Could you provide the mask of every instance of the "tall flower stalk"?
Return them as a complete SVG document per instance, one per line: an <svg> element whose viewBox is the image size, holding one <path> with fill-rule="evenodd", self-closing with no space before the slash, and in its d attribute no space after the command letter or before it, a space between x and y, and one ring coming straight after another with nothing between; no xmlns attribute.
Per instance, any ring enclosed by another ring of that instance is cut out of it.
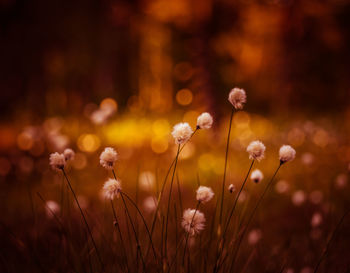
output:
<svg viewBox="0 0 350 273"><path fill-rule="evenodd" d="M230 117L228 134L226 144L225 158L224 169L222 185L220 200L219 224L219 228L221 229L224 201L224 193L226 177L227 166L230 142L231 129L234 110L238 110L243 109L243 107L246 102L246 94L244 90L239 88L235 88L230 91L228 98L229 101L232 105L231 113Z"/></svg>
<svg viewBox="0 0 350 273"><path fill-rule="evenodd" d="M91 229L88 223L84 213L81 207L74 190L73 189L69 179L65 171L65 166L68 159L64 154L60 154L56 152L51 154L49 160L50 158L50 164L53 169L57 171L62 171L63 174L71 192L72 192L75 201L78 207L80 212L83 219L83 221L87 229L92 242L94 247L100 264L103 272L105 272L104 264L103 263L98 249L92 234Z"/></svg>
<svg viewBox="0 0 350 273"><path fill-rule="evenodd" d="M263 192L251 213L249 217L246 225L238 242L237 247L232 260L230 268L230 272L232 271L240 248L240 246L244 238L250 224L258 208L267 192L271 186L274 180L274 179L282 165L289 161L292 161L295 157L296 153L294 149L290 146L288 145L284 145L280 148L279 153L279 160L280 162L276 170Z"/></svg>

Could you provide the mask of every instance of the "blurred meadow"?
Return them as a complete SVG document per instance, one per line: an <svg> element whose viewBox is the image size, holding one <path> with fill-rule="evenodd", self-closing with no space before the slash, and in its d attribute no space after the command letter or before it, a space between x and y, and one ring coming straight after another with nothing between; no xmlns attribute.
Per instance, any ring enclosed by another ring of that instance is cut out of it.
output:
<svg viewBox="0 0 350 273"><path fill-rule="evenodd" d="M234 1L226 0L82 1L0 0L0 272L282 272L286 273L331 272L350 272L350 183L350 101L349 52L350 2L346 0L305 1L293 0ZM119 155L113 170L123 186L121 196L114 198L115 214L102 190L104 183L114 174L100 165L100 156L105 147L113 147ZM61 153L67 148L74 149L75 155L64 168L89 227L84 223L81 213L63 173L52 170L48 161L51 153ZM183 211L188 208L196 209L197 204L206 219L205 228L193 237L182 225ZM246 149L253 140L261 140L266 147L265 159L254 162L252 170L260 169L265 177L257 184L247 174L252 161ZM244 88L248 99L243 109L234 111L225 172L225 158L231 111L235 109L227 98L234 87ZM186 121L196 133L184 145L176 160L179 146L174 143L173 126ZM291 145L296 151L295 160L282 165L274 180L270 180L280 163L279 150L283 144ZM215 194L213 199L204 204L195 200L198 186L209 186ZM214 117L211 129L196 129L198 116L205 111ZM226 237L219 216L221 197L225 201L222 210L224 223L230 219ZM259 200L270 181L271 185L260 205ZM233 205L235 209L232 219L228 216ZM235 189L232 193L227 189L231 183ZM247 175L247 180L243 190L239 191ZM224 179L224 196L220 195Z"/></svg>

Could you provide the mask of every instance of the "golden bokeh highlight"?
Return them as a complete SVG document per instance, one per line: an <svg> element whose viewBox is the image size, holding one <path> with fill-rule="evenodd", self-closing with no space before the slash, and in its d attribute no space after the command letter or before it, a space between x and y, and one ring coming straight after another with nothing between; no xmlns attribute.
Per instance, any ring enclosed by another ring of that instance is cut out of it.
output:
<svg viewBox="0 0 350 273"><path fill-rule="evenodd" d="M193 98L193 96L192 92L188 89L182 89L178 91L176 95L176 102L177 100L178 104L183 105L183 106L188 105L192 102Z"/></svg>
<svg viewBox="0 0 350 273"><path fill-rule="evenodd" d="M94 134L84 134L80 136L79 137L77 141L77 145L80 150L84 152L95 152L100 146L100 139Z"/></svg>
<svg viewBox="0 0 350 273"><path fill-rule="evenodd" d="M32 147L34 143L34 141L31 135L26 132L21 132L17 137L17 143L18 147L22 150L30 150Z"/></svg>

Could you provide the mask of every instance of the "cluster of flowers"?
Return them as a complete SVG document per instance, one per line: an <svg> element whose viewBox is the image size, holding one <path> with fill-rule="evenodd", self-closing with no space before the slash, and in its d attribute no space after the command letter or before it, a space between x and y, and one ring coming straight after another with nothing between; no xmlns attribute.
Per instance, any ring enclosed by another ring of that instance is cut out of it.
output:
<svg viewBox="0 0 350 273"><path fill-rule="evenodd" d="M183 213L182 226L189 235L194 236L204 229L206 220L204 214L197 209L186 209ZM172 135L177 145L184 145L193 136L194 132L188 122L176 124L173 128ZM64 170L66 162L74 158L74 151L70 149L66 149L62 154L56 152L50 155L50 164L54 170ZM108 179L103 186L103 194L106 199L112 200L116 197L118 198L122 190L121 181L117 177ZM108 170L113 170L118 157L117 151L110 147L106 147L100 156L100 164ZM257 140L251 142L246 149L251 160L261 161L265 156L266 147L261 141ZM228 100L236 110L241 110L246 102L246 94L244 90L239 88L233 88L229 94ZM295 150L290 145L283 145L279 151L279 156L280 164L283 164L294 159L296 154ZM199 203L204 203L208 202L213 198L214 194L212 189L201 185L196 192L196 198ZM213 122L213 118L209 113L205 112L200 115L197 120L196 130L203 129L211 129ZM256 183L260 182L264 178L263 173L257 169L251 173L250 179ZM228 188L231 193L235 191L235 186L231 183ZM152 197L152 202L156 202Z"/></svg>

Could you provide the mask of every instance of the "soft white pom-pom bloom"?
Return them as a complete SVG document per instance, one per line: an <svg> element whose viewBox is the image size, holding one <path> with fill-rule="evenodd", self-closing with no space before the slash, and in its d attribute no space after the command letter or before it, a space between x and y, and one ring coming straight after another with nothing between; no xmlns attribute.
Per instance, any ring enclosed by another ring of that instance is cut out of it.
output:
<svg viewBox="0 0 350 273"><path fill-rule="evenodd" d="M228 99L232 105L233 105L235 109L242 109L244 105L246 102L246 92L242 89L236 87L230 91Z"/></svg>
<svg viewBox="0 0 350 273"><path fill-rule="evenodd" d="M108 147L101 153L100 158L100 163L104 168L109 169L113 169L115 162L116 161L118 157L117 153L113 148L109 147Z"/></svg>
<svg viewBox="0 0 350 273"><path fill-rule="evenodd" d="M182 221L182 226L189 235L193 236L200 233L200 231L204 230L205 224L206 219L203 213L197 210L193 209L188 209L184 211Z"/></svg>
<svg viewBox="0 0 350 273"><path fill-rule="evenodd" d="M60 153L56 152L51 154L49 158L51 167L55 170L63 170L65 166L66 162L65 157L63 154L58 154Z"/></svg>
<svg viewBox="0 0 350 273"><path fill-rule="evenodd" d="M146 198L145 198L143 202L143 207L146 212L151 213L155 211L157 207L157 201L155 197L154 196L150 196Z"/></svg>
<svg viewBox="0 0 350 273"><path fill-rule="evenodd" d="M179 123L175 125L172 132L172 136L174 137L176 145L177 144L182 144L188 141L190 138L193 132L192 129L188 123Z"/></svg>
<svg viewBox="0 0 350 273"><path fill-rule="evenodd" d="M46 203L46 213L47 217L51 218L55 217L53 216L60 212L60 207L58 203L52 200L48 200Z"/></svg>
<svg viewBox="0 0 350 273"><path fill-rule="evenodd" d="M214 194L214 193L210 187L202 186L201 186L197 189L196 194L196 199L201 202L204 203L208 202L209 201L213 198Z"/></svg>
<svg viewBox="0 0 350 273"><path fill-rule="evenodd" d="M296 154L296 151L289 145L284 145L280 148L279 153L279 158L281 163L285 163L286 162L291 161L295 158Z"/></svg>
<svg viewBox="0 0 350 273"><path fill-rule="evenodd" d="M63 154L65 158L66 161L73 160L75 156L75 153L72 149L68 148L64 150Z"/></svg>
<svg viewBox="0 0 350 273"><path fill-rule="evenodd" d="M209 129L211 128L213 123L213 119L211 115L209 113L205 112L198 116L197 121L197 128L200 129Z"/></svg>
<svg viewBox="0 0 350 273"><path fill-rule="evenodd" d="M264 178L263 173L259 170L258 169L254 170L251 174L251 177L250 177L253 182L258 183Z"/></svg>
<svg viewBox="0 0 350 273"><path fill-rule="evenodd" d="M112 179L110 178L104 183L103 190L104 197L108 199L112 200L116 197L118 198L120 193L122 189L121 185L120 180Z"/></svg>
<svg viewBox="0 0 350 273"><path fill-rule="evenodd" d="M228 187L229 192L232 193L235 191L235 186L232 184L231 183Z"/></svg>
<svg viewBox="0 0 350 273"><path fill-rule="evenodd" d="M247 150L248 154L249 152L249 158L253 160L257 160L259 161L264 158L264 154L266 149L265 145L260 141L253 141L248 145Z"/></svg>

